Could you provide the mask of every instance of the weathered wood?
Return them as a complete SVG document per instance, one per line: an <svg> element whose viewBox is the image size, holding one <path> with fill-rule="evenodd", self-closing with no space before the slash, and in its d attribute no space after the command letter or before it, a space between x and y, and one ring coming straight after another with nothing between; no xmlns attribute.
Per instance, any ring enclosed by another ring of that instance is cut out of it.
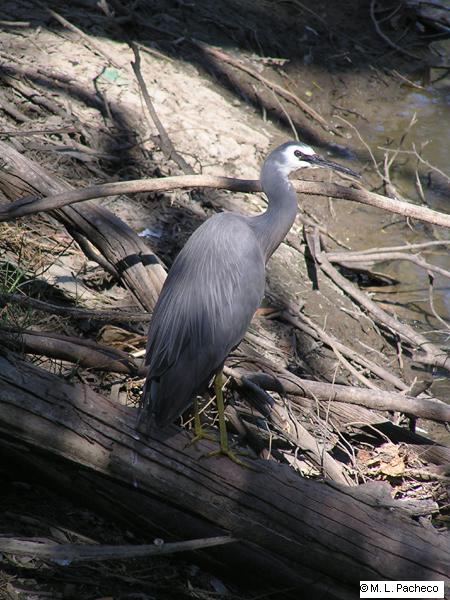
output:
<svg viewBox="0 0 450 600"><path fill-rule="evenodd" d="M424 460L443 466L450 464L450 448L396 426L379 413L364 407L351 404L365 404L378 410L399 410L406 407L406 413L433 418L437 415L444 419L449 407L436 399L423 399L409 398L393 392L378 391L300 379L292 373L279 374L280 379L261 373L247 373L225 367L225 372L235 378L235 382L245 387L252 386L264 396L263 386L283 394L288 391L293 402L316 415L317 409L324 420L332 417L333 426L339 431L346 431L348 422L352 430L371 427L395 442L401 442L416 450ZM71 362L85 368L122 373L144 377L147 369L142 361L121 350L86 340L54 333L6 329L0 329L0 345L15 351L47 356ZM345 484L351 483L342 468L298 422L292 422L283 404L275 400L269 418L284 435L308 454L310 458L330 479ZM283 381L287 387L283 389Z"/></svg>
<svg viewBox="0 0 450 600"><path fill-rule="evenodd" d="M240 369L225 367L225 372L246 385L252 384L257 385L259 389L274 391L282 395L300 396L320 401L355 404L379 411L396 411L416 417L443 422L450 422L450 406L436 398L418 398L395 392L376 390L302 379L286 370L276 375L262 373L247 372ZM92 341L56 333L6 328L0 330L0 343L15 351L41 355L75 363L85 368L92 368L104 371L146 376L146 368L141 361L136 361L133 356L121 350Z"/></svg>
<svg viewBox="0 0 450 600"><path fill-rule="evenodd" d="M73 190L68 186L47 192L48 197L44 198L35 197L19 199L10 206L0 208L0 222L39 212L53 210L80 202L84 202L95 197L105 197L123 193L125 194L143 192L162 192L177 189L200 189L204 188L225 189L232 191L251 192L262 191L259 180L251 180L209 175L185 175L161 178L132 180L120 182L114 182ZM362 189L343 186L337 184L302 180L295 180L291 182L298 193L325 196L344 199L369 205L391 212L445 227L450 227L450 216L444 213L410 203L393 199Z"/></svg>
<svg viewBox="0 0 450 600"><path fill-rule="evenodd" d="M239 385L256 387L261 393L265 389L276 391L282 395L289 394L293 402L316 413L317 409L331 415L334 423L341 423L339 430L346 430L345 421L353 423L352 427L363 428L370 425L383 425L385 430L389 425L393 427L393 440L415 445L422 444L420 454L426 460L440 464L450 463L450 449L422 436L416 436L403 428L397 427L375 411L399 411L416 417L441 421L450 421L450 407L436 398L417 398L395 393L302 379L286 370L277 376L260 373L247 373L239 369L225 367L224 372L233 377ZM145 377L147 370L142 361L121 350L91 341L51 332L41 332L10 329L0 329L0 344L14 351L46 356L74 363L82 367L101 371L122 373ZM344 483L345 479L341 479L326 468L327 454L305 429L301 440L297 437L302 427L297 423L292 425L292 441L304 450L316 449L320 465L325 468L326 475L336 481ZM279 420L278 427L282 429L290 419L282 405L275 402L270 419ZM308 404L308 400L313 402L312 407Z"/></svg>
<svg viewBox="0 0 450 600"><path fill-rule="evenodd" d="M119 349L114 348L88 340L71 336L66 336L51 332L41 332L29 330L0 329L0 346L7 347L14 351L45 356L75 363L83 367L103 371L145 376L147 371L140 360L136 361L133 356Z"/></svg>
<svg viewBox="0 0 450 600"><path fill-rule="evenodd" d="M248 379L263 389L277 392L281 394L287 394L332 402L341 402L361 405L378 411L397 411L427 419L444 422L450 421L450 406L435 398L417 398L399 393L341 385L302 379L291 373L287 370L274 376L263 373L247 373L237 369L227 371L234 376Z"/></svg>
<svg viewBox="0 0 450 600"><path fill-rule="evenodd" d="M146 313L139 311L132 312L120 310L92 310L65 305L46 302L20 294L0 293L0 307L12 303L35 310L63 316L81 320L104 321L109 322L147 323L151 318L151 313Z"/></svg>
<svg viewBox="0 0 450 600"><path fill-rule="evenodd" d="M88 201L77 207L68 206L51 212L69 231L76 231L90 242L110 265L112 271L118 273L122 281L132 293L142 307L151 311L156 301L165 278L165 270L148 246L131 228L105 208L92 201ZM0 141L0 152L2 159L2 166L0 170L0 191L8 198L12 200L28 195L46 195L65 192L71 189L69 185L55 177L38 164L15 150L9 145Z"/></svg>
<svg viewBox="0 0 450 600"><path fill-rule="evenodd" d="M157 433L149 440L140 439L134 430L135 411L114 403L84 386L69 385L53 375L7 354L0 357L0 444L20 443L32 450L31 456L40 455L44 465L46 455L54 455L79 469L94 482L97 492L111 483L118 491L113 498L103 494L103 502L120 503L123 516L133 513L144 525L140 531L150 531L150 522L178 539L228 534L241 539L240 543L210 550L216 560L233 562L236 556L244 557L247 571L259 570L259 577L278 581L281 587L297 586L314 597L327 591L329 598L356 598L360 579L448 579L450 575L450 537L421 527L399 512L377 507L379 500L349 488L303 479L284 466L261 461L251 462L254 469L243 469L223 457L199 458L212 447L209 442L186 447L187 434L174 428L165 435Z"/></svg>
<svg viewBox="0 0 450 600"><path fill-rule="evenodd" d="M227 536L222 536L158 545L153 544L137 545L113 545L75 544L26 540L0 536L0 551L4 553L25 556L32 556L55 561L77 562L90 561L106 561L118 559L129 559L139 557L165 555L196 550L235 542L234 538Z"/></svg>

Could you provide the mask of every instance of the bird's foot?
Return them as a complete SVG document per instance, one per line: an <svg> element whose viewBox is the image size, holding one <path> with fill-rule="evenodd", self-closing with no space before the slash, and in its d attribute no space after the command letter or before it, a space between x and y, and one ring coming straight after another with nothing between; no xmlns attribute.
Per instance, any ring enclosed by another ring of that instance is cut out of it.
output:
<svg viewBox="0 0 450 600"><path fill-rule="evenodd" d="M244 462L239 458L237 453L231 450L227 447L220 446L217 450L208 453L204 456L207 458L215 456L225 456L240 466L245 468L252 469L250 465ZM239 454L247 456L246 454L240 452Z"/></svg>
<svg viewBox="0 0 450 600"><path fill-rule="evenodd" d="M214 442L216 442L218 437L213 434L208 433L202 428L200 429L195 431L194 437L186 444L186 448L200 441L205 439Z"/></svg>

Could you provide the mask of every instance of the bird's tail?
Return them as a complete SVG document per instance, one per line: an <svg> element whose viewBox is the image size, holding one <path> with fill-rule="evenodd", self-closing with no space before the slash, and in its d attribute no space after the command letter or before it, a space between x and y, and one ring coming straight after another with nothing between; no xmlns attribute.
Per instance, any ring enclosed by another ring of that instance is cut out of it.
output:
<svg viewBox="0 0 450 600"><path fill-rule="evenodd" d="M138 431L146 435L150 435L152 430L159 430L163 429L172 423L191 405L193 397L198 390L194 389L191 379L198 380L194 372L195 364L186 366L181 364L174 366L158 378L148 378L144 386L140 403L140 408L137 426Z"/></svg>

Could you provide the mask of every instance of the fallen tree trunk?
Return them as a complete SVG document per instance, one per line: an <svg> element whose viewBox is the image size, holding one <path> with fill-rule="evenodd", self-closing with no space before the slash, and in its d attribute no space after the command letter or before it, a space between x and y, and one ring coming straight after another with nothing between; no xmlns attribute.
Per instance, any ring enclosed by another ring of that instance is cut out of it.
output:
<svg viewBox="0 0 450 600"><path fill-rule="evenodd" d="M53 211L52 216L62 223L82 248L88 257L95 260L108 271L120 279L131 292L142 307L147 310L152 310L157 299L165 278L165 270L148 246L132 229L108 210L91 200L78 207L67 206ZM0 169L0 190L4 195L12 200L25 195L44 195L67 192L72 189L68 183L62 181L52 175L36 162L23 155L7 144L0 140L0 150L3 164Z"/></svg>
<svg viewBox="0 0 450 600"><path fill-rule="evenodd" d="M346 422L351 422L351 428L363 429L368 426L373 426L394 441L401 441L409 446L420 444L420 455L424 460L446 467L450 462L450 448L396 426L379 413L364 407L387 411L401 411L414 416L450 422L449 407L437 399L406 397L398 393L304 380L287 371L281 372L276 376L253 372L247 373L237 368L225 367L224 372L232 377L240 385L247 388L250 383L261 391L265 389L276 391L282 395L289 394L293 402L315 415L319 407L323 420L332 415L334 424L341 423L337 430L342 432L347 429ZM0 344L13 351L42 355L68 361L86 368L145 376L146 368L142 361L134 359L132 355L118 349L98 344L92 341L48 332L5 330L0 329ZM291 441L307 452L313 450L318 460L317 464L329 478L342 483L350 483L340 468L332 461L333 466L330 471L330 457L298 422L292 425ZM272 423L277 414L282 419L275 426L288 435L285 426L289 419L282 404L275 402L270 415ZM304 431L302 437L298 437L300 430ZM308 399L312 402L312 407L308 403Z"/></svg>
<svg viewBox="0 0 450 600"><path fill-rule="evenodd" d="M327 594L326 598L350 598L358 596L358 582L363 579L412 580L448 580L450 573L450 537L419 526L400 512L380 507L380 499L362 491L301 478L287 467L270 462L252 461L250 469L244 469L224 458L199 458L212 447L209 441L186 447L187 434L174 428L165 436L158 432L149 440L140 439L135 430L135 411L116 404L85 386L68 384L51 374L8 354L0 355L0 447L13 451L20 444L33 452L24 453L25 459L39 463L42 470L50 469L79 493L93 488L103 503L115 507L124 519L139 524L141 533L145 531L150 535L163 531L166 537L182 539L230 534L240 540L236 543L208 550L208 557L232 565L245 560L246 574L252 572L262 580L276 581L280 588L294 588L314 595Z"/></svg>

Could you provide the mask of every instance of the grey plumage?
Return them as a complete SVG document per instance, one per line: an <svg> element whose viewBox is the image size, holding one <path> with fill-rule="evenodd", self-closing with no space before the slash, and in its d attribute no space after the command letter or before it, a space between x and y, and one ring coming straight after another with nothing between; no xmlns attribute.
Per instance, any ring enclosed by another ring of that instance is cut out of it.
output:
<svg viewBox="0 0 450 600"><path fill-rule="evenodd" d="M221 213L205 221L192 235L173 263L156 305L149 329L146 361L148 373L141 400L141 422L163 427L172 422L190 406L194 397L205 389L212 377L222 366L228 354L243 338L250 322L264 295L265 279L265 264L292 226L297 210L296 195L288 179L288 173L303 166L326 166L352 174L350 170L320 158L309 146L296 142L288 142L274 150L265 161L261 170L261 185L270 202L265 213L252 217L231 213Z"/></svg>
<svg viewBox="0 0 450 600"><path fill-rule="evenodd" d="M223 363L230 350L240 342L252 317L262 298L264 291L264 259L253 232L246 222L237 215L224 213L210 219L195 231L178 256L170 270L154 312L149 331L147 362L150 371L143 396L150 399L149 409L158 427L171 422L189 406L195 393L200 392L208 383L214 373ZM239 247L233 246L229 237L230 231L239 238ZM246 274L252 265L258 265L247 278ZM148 380L154 382L152 389L148 389ZM238 310L240 319L233 318Z"/></svg>

